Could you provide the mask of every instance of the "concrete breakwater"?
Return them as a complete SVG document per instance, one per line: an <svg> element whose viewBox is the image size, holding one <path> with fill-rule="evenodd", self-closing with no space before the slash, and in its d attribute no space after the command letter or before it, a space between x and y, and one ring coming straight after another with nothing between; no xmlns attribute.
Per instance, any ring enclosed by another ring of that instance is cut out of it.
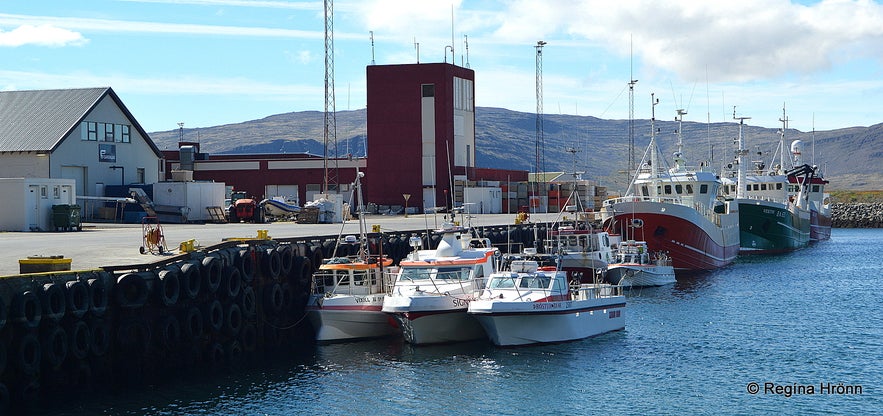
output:
<svg viewBox="0 0 883 416"><path fill-rule="evenodd" d="M832 206L832 227L837 228L883 228L883 203L879 202L873 203L834 203Z"/></svg>
<svg viewBox="0 0 883 416"><path fill-rule="evenodd" d="M93 269L17 275L0 279L0 413L61 394L78 394L160 382L188 372L235 367L253 358L291 350L295 345L312 342L312 330L304 315L312 274L326 257L354 255L359 249L357 244L338 244L338 235L268 239L237 239L143 264L118 264ZM522 226L478 227L479 233L506 252L534 245L537 235L545 235L547 224L531 224ZM440 236L427 234L425 230L371 235L368 242L373 252L381 251L398 262L412 249L407 242L411 236L422 236L424 247L435 247Z"/></svg>

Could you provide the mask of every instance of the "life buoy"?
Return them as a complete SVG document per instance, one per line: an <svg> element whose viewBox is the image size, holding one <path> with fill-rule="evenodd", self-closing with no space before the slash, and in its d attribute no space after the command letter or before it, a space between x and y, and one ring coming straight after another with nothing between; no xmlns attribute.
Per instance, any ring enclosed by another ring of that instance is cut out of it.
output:
<svg viewBox="0 0 883 416"><path fill-rule="evenodd" d="M275 249L268 249L262 253L262 271L265 276L275 281L279 280L282 269L282 261L279 252Z"/></svg>
<svg viewBox="0 0 883 416"><path fill-rule="evenodd" d="M198 307L194 306L188 309L183 320L184 326L183 325L184 333L190 341L194 341L200 338L203 333L203 315L201 311Z"/></svg>
<svg viewBox="0 0 883 416"><path fill-rule="evenodd" d="M250 283L253 281L255 273L255 263L254 252L249 248L239 251L236 260L236 266L240 268L241 277L245 282Z"/></svg>
<svg viewBox="0 0 883 416"><path fill-rule="evenodd" d="M193 262L184 262L180 267L181 271L179 275L180 285L185 296L190 300L195 299L198 297L202 283L202 273L198 264Z"/></svg>
<svg viewBox="0 0 883 416"><path fill-rule="evenodd" d="M42 354L40 341L33 332L27 332L20 338L16 352L16 363L20 371L27 376L32 376L36 374L40 367Z"/></svg>
<svg viewBox="0 0 883 416"><path fill-rule="evenodd" d="M103 316L107 308L109 300L109 294L103 278L99 277L100 278L87 279L86 284L90 292L89 296L90 304L89 309L91 314L98 317Z"/></svg>
<svg viewBox="0 0 883 416"><path fill-rule="evenodd" d="M241 305L242 303L241 310L243 314L246 318L253 318L256 314L256 299L254 290L251 286L247 286L242 290Z"/></svg>
<svg viewBox="0 0 883 416"><path fill-rule="evenodd" d="M21 293L16 294L13 300L12 307L13 322L20 324L26 328L38 328L42 317L42 308L40 304L40 300L33 291L28 290Z"/></svg>
<svg viewBox="0 0 883 416"><path fill-rule="evenodd" d="M40 294L41 294L41 304L43 307L43 319L48 319L53 322L59 322L63 317L66 311L66 300L65 293L61 285L57 283L52 282L43 284Z"/></svg>
<svg viewBox="0 0 883 416"><path fill-rule="evenodd" d="M202 275L205 281L205 291L210 294L215 293L220 285L222 280L222 266L220 258L209 256L202 259Z"/></svg>
<svg viewBox="0 0 883 416"><path fill-rule="evenodd" d="M155 286L155 290L157 298L162 305L168 307L173 306L177 303L180 296L180 285L179 272L174 268L167 268L169 269L160 270L157 274L157 278L158 282Z"/></svg>
<svg viewBox="0 0 883 416"><path fill-rule="evenodd" d="M223 308L219 300L215 300L205 305L205 309L204 314L209 327L210 329L216 333L221 330L223 324L223 320L224 316Z"/></svg>
<svg viewBox="0 0 883 416"><path fill-rule="evenodd" d="M239 294L243 284L240 272L238 268L231 266L224 267L225 268L221 291L223 295L230 299L235 299Z"/></svg>
<svg viewBox="0 0 883 416"><path fill-rule="evenodd" d="M148 275L152 281L152 273L127 273L120 276L114 286L115 300L120 307L129 308L138 308L144 306L148 299L150 291L147 279Z"/></svg>
<svg viewBox="0 0 883 416"><path fill-rule="evenodd" d="M70 329L70 351L72 356L77 359L81 360L87 357L91 349L92 338L90 329L87 323L81 320L77 320Z"/></svg>
<svg viewBox="0 0 883 416"><path fill-rule="evenodd" d="M90 347L92 354L96 357L102 357L109 351L111 342L111 332L109 322L103 319L93 319L90 323L91 340Z"/></svg>
<svg viewBox="0 0 883 416"><path fill-rule="evenodd" d="M243 318L241 310L238 304L234 303L231 303L226 310L224 321L224 330L229 336L234 337L238 335L243 325Z"/></svg>
<svg viewBox="0 0 883 416"><path fill-rule="evenodd" d="M43 339L41 343L43 347L42 349L44 356L44 365L53 370L59 369L67 356L68 350L67 332L60 326L56 325L52 325L44 330Z"/></svg>
<svg viewBox="0 0 883 416"><path fill-rule="evenodd" d="M82 318L89 309L91 303L89 289L85 283L78 280L66 281L65 284L67 297L67 309L73 317L78 319Z"/></svg>
<svg viewBox="0 0 883 416"><path fill-rule="evenodd" d="M280 284L275 282L265 288L265 307L274 314L280 313L284 304L284 294Z"/></svg>

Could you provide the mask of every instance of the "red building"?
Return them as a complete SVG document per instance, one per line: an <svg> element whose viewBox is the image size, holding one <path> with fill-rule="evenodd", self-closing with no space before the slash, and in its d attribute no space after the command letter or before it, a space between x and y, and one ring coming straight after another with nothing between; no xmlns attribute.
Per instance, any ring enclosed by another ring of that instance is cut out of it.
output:
<svg viewBox="0 0 883 416"><path fill-rule="evenodd" d="M474 70L445 63L428 64L372 65L367 67L367 159L338 159L330 163L335 164L340 191L348 195L349 185L354 180L357 167L366 174L362 182L365 202L380 205L402 206L406 203L403 194L411 195L406 205L419 209L462 205L464 186L475 186L474 181L500 181L504 199L507 192L505 183L527 181L527 172L479 168L475 167L475 137ZM238 190L245 190L258 198L295 195L300 204L313 200L313 195L321 193L325 170L322 157L304 154L215 155L200 158L198 144L193 159L193 179L222 181ZM187 153L165 152L168 180L172 171L181 168L180 155Z"/></svg>

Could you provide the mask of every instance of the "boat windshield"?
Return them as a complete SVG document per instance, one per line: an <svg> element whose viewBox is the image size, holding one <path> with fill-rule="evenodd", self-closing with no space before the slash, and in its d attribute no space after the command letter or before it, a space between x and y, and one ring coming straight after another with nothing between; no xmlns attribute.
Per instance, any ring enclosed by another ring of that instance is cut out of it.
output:
<svg viewBox="0 0 883 416"><path fill-rule="evenodd" d="M496 289L515 288L515 278L511 276L495 276L491 278L487 288Z"/></svg>
<svg viewBox="0 0 883 416"><path fill-rule="evenodd" d="M409 280L413 281L434 279L439 280L443 280L464 281L469 280L471 273L471 267L406 267L401 270L400 280Z"/></svg>
<svg viewBox="0 0 883 416"><path fill-rule="evenodd" d="M551 277L544 275L525 275L520 279L519 288L529 288L544 289L548 288L551 281Z"/></svg>

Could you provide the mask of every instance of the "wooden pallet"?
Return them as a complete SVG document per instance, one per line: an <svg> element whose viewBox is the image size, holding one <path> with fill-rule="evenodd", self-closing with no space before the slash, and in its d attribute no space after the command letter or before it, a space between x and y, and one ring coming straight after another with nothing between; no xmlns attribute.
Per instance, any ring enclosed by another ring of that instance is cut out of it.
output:
<svg viewBox="0 0 883 416"><path fill-rule="evenodd" d="M228 223L227 218L225 212L223 208L219 206L210 206L205 208L206 209L210 218L212 222L217 223Z"/></svg>

